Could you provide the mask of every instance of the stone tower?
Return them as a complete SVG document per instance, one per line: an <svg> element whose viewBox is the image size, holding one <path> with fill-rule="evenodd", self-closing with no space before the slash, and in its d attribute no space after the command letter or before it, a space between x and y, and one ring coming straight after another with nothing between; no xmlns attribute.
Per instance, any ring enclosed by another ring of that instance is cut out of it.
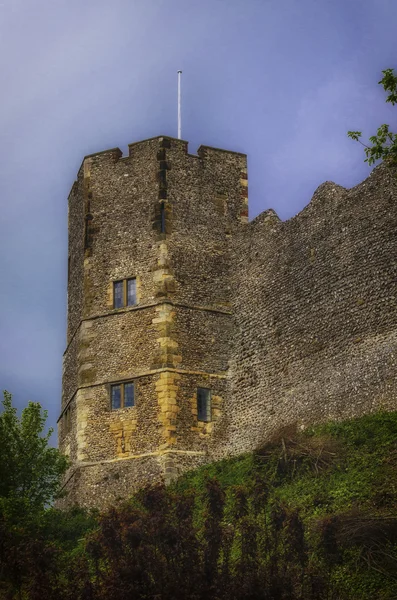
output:
<svg viewBox="0 0 397 600"><path fill-rule="evenodd" d="M248 216L246 155L202 146L196 155L189 155L186 141L165 137L158 137L130 145L127 158L117 148L85 157L69 197L68 318L67 346L64 356L62 412L59 421L60 449L71 457L72 465L65 482L68 503L103 506L128 496L142 484L171 479L174 475L220 456L226 439L226 418L223 410L228 398L228 368L232 324L231 307L231 241Z"/></svg>

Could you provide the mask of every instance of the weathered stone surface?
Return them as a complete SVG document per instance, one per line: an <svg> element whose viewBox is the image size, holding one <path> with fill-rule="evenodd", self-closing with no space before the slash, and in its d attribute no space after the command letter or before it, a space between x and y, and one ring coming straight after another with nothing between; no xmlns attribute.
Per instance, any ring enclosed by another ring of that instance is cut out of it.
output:
<svg viewBox="0 0 397 600"><path fill-rule="evenodd" d="M231 453L245 452L264 442L277 428L294 422L301 426L326 419L353 416L379 407L396 408L396 373L397 211L396 173L385 167L376 168L369 179L350 191L328 182L319 187L307 208L285 223L270 209L249 223L246 155L204 147L199 148L198 156L188 155L186 141L160 137L131 145L128 158L115 149L85 158L69 197L68 345L64 357L63 398L59 429L60 446L74 461L64 484L69 493L64 502L103 507L125 497L145 483L171 479L182 472ZM113 281L136 277L137 305L113 309ZM110 384L131 381L135 384L135 406L111 411ZM197 387L211 388L211 422L197 421Z"/></svg>
<svg viewBox="0 0 397 600"><path fill-rule="evenodd" d="M328 181L318 188L308 206L298 216L281 223L273 211L265 211L236 235L233 254L235 294L233 308L235 323L230 373L232 389L227 405L230 422L227 447L234 452L250 450L262 442L279 427L295 422L303 427L309 423L359 415L377 408L396 409L397 241L397 173L382 166L376 168L367 180L349 191Z"/></svg>
<svg viewBox="0 0 397 600"><path fill-rule="evenodd" d="M67 502L104 505L118 497L130 494L142 483L170 478L209 459L215 438L224 439L226 428L223 414L232 328L230 274L230 236L242 223L241 213L247 203L241 189L246 189L246 179L241 183L241 173L246 171L246 157L241 154L201 147L199 156L188 155L186 142L160 137L131 145L129 157L123 158L117 149L85 158L69 199L69 232L68 345L65 353L62 410L71 412L71 428L67 432L62 414L59 423L60 448L68 452L74 463L65 483L69 493ZM136 306L113 309L113 281L137 278L137 302ZM110 385L124 381L135 381L135 407L111 410ZM211 387L213 423L202 423L197 420L197 387Z"/></svg>

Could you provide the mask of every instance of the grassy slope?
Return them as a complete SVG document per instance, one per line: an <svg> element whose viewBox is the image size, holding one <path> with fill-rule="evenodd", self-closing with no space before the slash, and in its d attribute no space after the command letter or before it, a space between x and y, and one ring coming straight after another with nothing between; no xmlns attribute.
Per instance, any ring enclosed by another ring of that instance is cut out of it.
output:
<svg viewBox="0 0 397 600"><path fill-rule="evenodd" d="M173 485L174 489L181 491L190 488L201 489L207 476L215 476L226 490L236 485L251 487L260 480L269 486L272 495L301 510L304 516L309 518L319 515L339 512L355 508L384 512L397 511L397 412L389 413L378 413L347 421L314 427L300 434L291 431L279 432L277 438L253 454L247 454L217 462L186 474Z"/></svg>
<svg viewBox="0 0 397 600"><path fill-rule="evenodd" d="M172 487L176 492L193 488L197 493L204 488L206 477L216 477L225 491L227 499L226 510L232 504L236 486L242 486L250 493L259 487L266 491L267 504L280 503L290 509L297 508L307 527L308 536L315 537L316 526L327 521L337 519L339 540L344 549L342 564L334 567L333 579L344 587L350 587L354 598L397 598L397 412L387 413L381 412L352 420L318 426L299 434L289 430L279 432L277 438L255 453L220 461L184 475ZM200 522L200 503L197 503L197 518Z"/></svg>
<svg viewBox="0 0 397 600"><path fill-rule="evenodd" d="M397 600L397 412L368 415L354 420L323 425L297 434L292 429L281 431L275 439L256 452L220 461L184 475L167 488L166 493L172 503L192 489L195 493L195 522L197 534L201 537L207 516L208 478L216 478L225 492L226 500L223 522L229 526L236 523L236 507L243 494L248 500L249 519L271 522L271 516L282 506L290 516L296 508L304 524L308 558L307 577L313 571L325 574L327 590L321 597L336 600ZM45 537L62 547L65 564L85 552L84 536L97 527L98 516L75 509L64 514L57 511L48 511L44 531ZM339 550L335 555L324 553L324 534L335 534ZM231 559L239 563L238 536ZM258 565L269 560L270 554L257 555ZM140 493L131 500L131 505L140 506ZM287 548L281 544L278 550L281 562Z"/></svg>

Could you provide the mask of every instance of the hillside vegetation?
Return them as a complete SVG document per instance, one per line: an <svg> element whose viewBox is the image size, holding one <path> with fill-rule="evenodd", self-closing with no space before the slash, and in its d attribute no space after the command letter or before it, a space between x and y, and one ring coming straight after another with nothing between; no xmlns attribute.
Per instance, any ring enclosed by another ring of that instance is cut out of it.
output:
<svg viewBox="0 0 397 600"><path fill-rule="evenodd" d="M297 434L293 428L280 431L272 441L256 452L216 463L186 474L166 489L161 486L143 490L122 506L101 515L76 509L67 513L47 509L35 527L8 528L4 517L0 534L0 597L5 599L94 600L172 599L355 600L396 600L397 594L397 413L378 413L353 420L323 425Z"/></svg>

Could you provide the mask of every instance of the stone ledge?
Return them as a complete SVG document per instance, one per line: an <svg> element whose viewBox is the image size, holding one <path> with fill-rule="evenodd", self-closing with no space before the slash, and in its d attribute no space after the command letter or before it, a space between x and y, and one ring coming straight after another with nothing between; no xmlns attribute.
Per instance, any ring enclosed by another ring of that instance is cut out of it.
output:
<svg viewBox="0 0 397 600"><path fill-rule="evenodd" d="M140 372L134 375L129 376L124 379L118 379L117 383L127 382L131 380L166 372L170 372L185 375L199 375L222 379L228 379L228 372L218 373L214 373L203 371L199 371L168 367L161 367L161 368L149 370L144 372ZM68 407L79 390L111 384L116 382L107 380L102 382L79 386L73 393L62 410L57 420L57 424L62 417L63 414Z"/></svg>
<svg viewBox="0 0 397 600"><path fill-rule="evenodd" d="M169 304L176 307L222 314L232 316L233 314L230 310L226 310L218 307L204 306L185 303L179 303L165 298L154 302L138 305L134 305L129 307L125 307L118 309L113 309L107 312L106 312L81 319L71 336L63 354L65 356L69 348L82 324L93 320L126 313L127 312L132 312L149 308L156 307L163 304Z"/></svg>

